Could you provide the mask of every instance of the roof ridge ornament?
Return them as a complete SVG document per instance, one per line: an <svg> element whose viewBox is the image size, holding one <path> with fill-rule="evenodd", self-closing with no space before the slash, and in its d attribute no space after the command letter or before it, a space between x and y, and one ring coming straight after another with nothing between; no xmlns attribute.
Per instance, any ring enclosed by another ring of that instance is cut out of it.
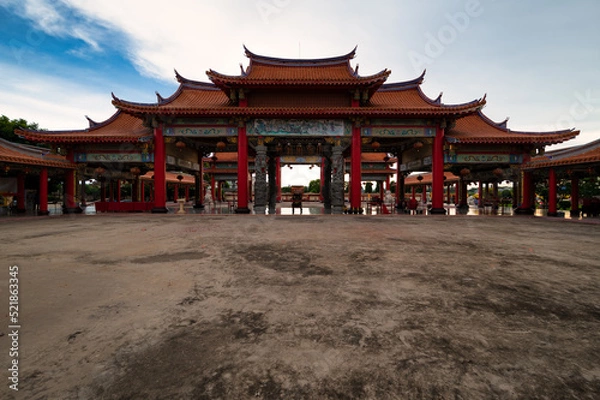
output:
<svg viewBox="0 0 600 400"><path fill-rule="evenodd" d="M89 127L91 128L95 126L99 125L99 123L91 119L89 116L85 115L85 117L88 121L89 123Z"/></svg>

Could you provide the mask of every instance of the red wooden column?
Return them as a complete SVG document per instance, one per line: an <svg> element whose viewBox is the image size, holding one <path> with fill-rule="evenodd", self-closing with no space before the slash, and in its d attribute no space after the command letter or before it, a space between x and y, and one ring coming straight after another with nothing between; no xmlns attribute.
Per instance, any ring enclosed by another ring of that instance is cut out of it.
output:
<svg viewBox="0 0 600 400"><path fill-rule="evenodd" d="M248 175L248 143L245 123L241 122L238 128L238 169L237 173L238 181L238 195L236 213L247 214L251 212L247 205L249 201L248 196L249 191L248 188L249 184Z"/></svg>
<svg viewBox="0 0 600 400"><path fill-rule="evenodd" d="M17 213L25 213L26 211L25 198L25 173L21 172L17 175Z"/></svg>
<svg viewBox="0 0 600 400"><path fill-rule="evenodd" d="M38 195L39 199L39 204L38 215L49 215L48 206L48 171L45 167L40 170L39 193Z"/></svg>
<svg viewBox="0 0 600 400"><path fill-rule="evenodd" d="M115 201L114 190L114 182L112 179L108 181L109 187L109 200L110 202L114 202Z"/></svg>
<svg viewBox="0 0 600 400"><path fill-rule="evenodd" d="M484 197L483 190L483 183L482 181L478 181L478 208L483 208L483 195Z"/></svg>
<svg viewBox="0 0 600 400"><path fill-rule="evenodd" d="M145 182L142 180L140 180L140 200L141 202L145 202Z"/></svg>
<svg viewBox="0 0 600 400"><path fill-rule="evenodd" d="M174 190L173 201L176 203L179 197L179 184L174 184Z"/></svg>
<svg viewBox="0 0 600 400"><path fill-rule="evenodd" d="M432 157L432 207L430 213L433 214L446 214L446 211L444 207L444 148L444 126L437 126L436 135L433 142Z"/></svg>
<svg viewBox="0 0 600 400"><path fill-rule="evenodd" d="M100 180L100 201L102 202L106 202L106 179L103 177L101 177Z"/></svg>
<svg viewBox="0 0 600 400"><path fill-rule="evenodd" d="M169 211L166 207L166 151L163 134L162 126L158 126L154 128L154 207L152 210L153 213L166 213Z"/></svg>
<svg viewBox="0 0 600 400"><path fill-rule="evenodd" d="M276 165L276 178L277 192L277 196L276 201L281 203L282 199L282 195L281 188L282 190L281 173L281 158L277 156Z"/></svg>
<svg viewBox="0 0 600 400"><path fill-rule="evenodd" d="M579 206L579 178L574 175L571 179L571 207L570 214L572 218L579 217L580 213Z"/></svg>
<svg viewBox="0 0 600 400"><path fill-rule="evenodd" d="M396 181L396 208L399 209L404 208L404 201L406 188L404 182L404 174L401 170L402 158L402 154L399 150L397 157Z"/></svg>
<svg viewBox="0 0 600 400"><path fill-rule="evenodd" d="M117 202L121 202L121 181L119 178L116 182L116 200Z"/></svg>
<svg viewBox="0 0 600 400"><path fill-rule="evenodd" d="M351 177L350 202L351 212L355 214L362 213L361 206L361 131L360 126L353 125L351 149Z"/></svg>
<svg viewBox="0 0 600 400"><path fill-rule="evenodd" d="M549 172L549 181L548 186L549 184L548 205L548 211L547 215L554 217L558 215L557 210L557 190L556 173L554 169L550 167Z"/></svg>
<svg viewBox="0 0 600 400"><path fill-rule="evenodd" d="M532 187L532 173L529 171L524 171L522 174L522 186L521 184L522 201L521 205L515 212L519 214L533 214L534 212L533 204L532 200L533 196Z"/></svg>
<svg viewBox="0 0 600 400"><path fill-rule="evenodd" d="M185 198L186 202L189 202L190 197L189 194L189 190L190 186L189 185L185 185Z"/></svg>

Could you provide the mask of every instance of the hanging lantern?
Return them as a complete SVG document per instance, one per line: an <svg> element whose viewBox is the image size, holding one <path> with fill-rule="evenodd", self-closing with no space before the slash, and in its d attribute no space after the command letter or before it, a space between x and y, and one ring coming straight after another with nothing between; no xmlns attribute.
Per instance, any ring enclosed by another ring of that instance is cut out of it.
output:
<svg viewBox="0 0 600 400"><path fill-rule="evenodd" d="M176 179L180 181L180 182L182 181L184 177L180 174L178 175L177 175Z"/></svg>
<svg viewBox="0 0 600 400"><path fill-rule="evenodd" d="M381 146L379 142L375 140L371 143L371 147L376 150Z"/></svg>
<svg viewBox="0 0 600 400"><path fill-rule="evenodd" d="M186 143L180 140L178 140L175 144L175 146L180 150L178 151L182 151L186 146Z"/></svg>
<svg viewBox="0 0 600 400"><path fill-rule="evenodd" d="M420 182L424 179L423 176L419 175L418 175L416 179Z"/></svg>
<svg viewBox="0 0 600 400"><path fill-rule="evenodd" d="M417 141L413 144L413 148L417 150L421 149L424 145L423 142L419 141Z"/></svg>
<svg viewBox="0 0 600 400"><path fill-rule="evenodd" d="M500 176L501 178L504 174L504 170L498 167L499 168L494 169L493 172L494 175L499 178Z"/></svg>
<svg viewBox="0 0 600 400"><path fill-rule="evenodd" d="M132 167L130 170L131 174L134 174L132 175L137 176L141 174L141 171L139 167Z"/></svg>
<svg viewBox="0 0 600 400"><path fill-rule="evenodd" d="M281 143L282 142L277 142L276 147L276 149L277 153L281 153L283 149L283 147Z"/></svg>
<svg viewBox="0 0 600 400"><path fill-rule="evenodd" d="M298 155L299 156L303 154L303 149L302 144L298 143L296 147L296 155Z"/></svg>
<svg viewBox="0 0 600 400"><path fill-rule="evenodd" d="M467 168L462 168L460 172L461 176L466 176L470 174L472 172Z"/></svg>
<svg viewBox="0 0 600 400"><path fill-rule="evenodd" d="M105 175L103 174L107 171L102 167L97 167L95 170L96 175L100 176Z"/></svg>
<svg viewBox="0 0 600 400"><path fill-rule="evenodd" d="M223 140L219 140L216 145L217 149L221 151L225 149L227 145Z"/></svg>

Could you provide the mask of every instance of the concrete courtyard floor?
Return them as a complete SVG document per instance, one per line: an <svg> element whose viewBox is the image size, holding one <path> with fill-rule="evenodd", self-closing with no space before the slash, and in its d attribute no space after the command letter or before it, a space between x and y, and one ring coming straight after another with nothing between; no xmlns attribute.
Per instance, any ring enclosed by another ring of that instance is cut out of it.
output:
<svg viewBox="0 0 600 400"><path fill-rule="evenodd" d="M532 217L378 215L374 216L277 215L273 216L137 214L6 218L0 221L0 245L3 267L0 276L1 316L0 325L1 399L499 399L600 399L600 224ZM19 266L19 393L9 390L8 282L10 265Z"/></svg>

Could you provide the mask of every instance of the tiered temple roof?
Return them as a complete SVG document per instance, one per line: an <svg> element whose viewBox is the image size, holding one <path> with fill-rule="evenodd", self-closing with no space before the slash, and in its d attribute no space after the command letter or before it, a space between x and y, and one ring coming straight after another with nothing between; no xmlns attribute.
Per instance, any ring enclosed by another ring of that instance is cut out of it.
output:
<svg viewBox="0 0 600 400"><path fill-rule="evenodd" d="M249 66L238 76L225 75L212 70L207 71L208 78L222 89L227 90L236 87L295 86L324 86L351 87L360 86L375 89L385 81L392 71L385 69L373 75L367 76L359 76L357 68L353 70L349 61L355 57L356 48L349 53L341 56L321 59L286 59L263 56L252 53L244 46L245 54L250 60Z"/></svg>
<svg viewBox="0 0 600 400"><path fill-rule="evenodd" d="M220 74L212 70L206 72L212 83L190 80L175 73L180 85L176 92L168 98L158 97L158 102L151 104L130 102L114 97L113 104L122 111L136 116L153 115L275 117L350 117L354 116L375 117L394 116L457 117L475 112L485 105L485 98L458 105L444 105L440 98L433 100L424 95L420 88L424 75L409 81L384 85L391 71L384 70L376 74L364 77L359 75L357 69L352 69L349 62L355 56L355 50L343 56L320 59L282 59L256 55L245 49L250 61L249 67L238 76ZM240 88L250 99L247 107L239 107L235 100ZM352 96L360 96L363 106L351 107ZM277 92L269 92L270 89L277 89ZM268 90L262 93L256 89Z"/></svg>
<svg viewBox="0 0 600 400"><path fill-rule="evenodd" d="M113 104L120 110L102 124L91 121L88 129L73 131L42 131L16 130L17 134L30 140L61 143L132 142L151 139L152 131L142 123L153 116L178 117L307 118L443 118L456 121L454 126L445 133L449 143L481 144L520 144L547 145L561 143L578 135L580 131L568 130L545 132L524 132L507 129L506 122L496 123L480 112L486 101L485 97L461 104L449 105L442 103L441 95L433 100L421 91L424 74L412 80L396 83L385 83L391 72L387 69L375 74L363 77L358 74L358 67L352 68L349 61L354 58L356 49L342 56L318 59L283 59L257 55L244 48L251 64L237 76L224 75L211 70L206 73L212 82L203 82L187 79L175 72L180 87L168 98L157 95L157 103L139 103L122 100L113 95ZM246 107L239 107L240 93L250 98ZM360 97L360 107L352 106L351 100Z"/></svg>
<svg viewBox="0 0 600 400"><path fill-rule="evenodd" d="M493 121L486 116L480 110L473 114L457 120L455 126L446 135L450 142L478 144L484 143L503 144L521 144L528 143L545 145L556 144L576 137L580 132L573 129L569 130L542 132L530 132L514 131L507 128L507 120L501 123L497 123Z"/></svg>
<svg viewBox="0 0 600 400"><path fill-rule="evenodd" d="M531 161L524 165L524 169L533 169L566 166L582 165L589 164L600 163L600 139L599 139L592 142L559 150L549 151L542 155L532 158Z"/></svg>
<svg viewBox="0 0 600 400"><path fill-rule="evenodd" d="M89 128L81 130L59 131L36 131L25 129L20 129L14 132L19 136L34 141L48 143L110 143L137 142L146 139L151 139L152 135L152 130L144 126L142 120L131 115L123 113L119 110L111 117L105 121L98 123L88 118L89 124Z"/></svg>
<svg viewBox="0 0 600 400"><path fill-rule="evenodd" d="M54 167L71 169L75 168L75 164L71 163L63 156L57 154L53 154L50 149L47 149L24 144L14 143L0 138L0 162L47 167Z"/></svg>

